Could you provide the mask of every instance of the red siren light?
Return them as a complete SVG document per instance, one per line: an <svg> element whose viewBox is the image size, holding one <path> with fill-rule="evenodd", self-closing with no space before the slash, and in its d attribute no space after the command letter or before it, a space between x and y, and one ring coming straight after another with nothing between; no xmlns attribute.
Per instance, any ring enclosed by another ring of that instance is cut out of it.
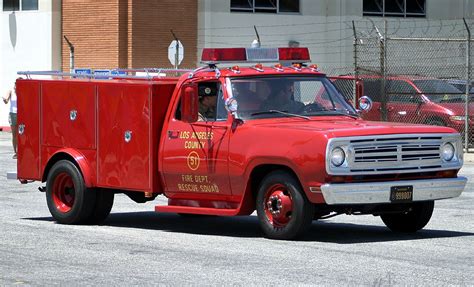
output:
<svg viewBox="0 0 474 287"><path fill-rule="evenodd" d="M310 57L309 50L308 48L278 48L279 57L280 61L286 61L305 62L310 61Z"/></svg>
<svg viewBox="0 0 474 287"><path fill-rule="evenodd" d="M201 58L202 62L212 62L216 63L221 62L230 62L241 61L243 62L247 60L246 53L246 48L205 48L202 52L202 56Z"/></svg>
<svg viewBox="0 0 474 287"><path fill-rule="evenodd" d="M203 49L201 60L204 63L212 64L230 62L242 62L255 63L282 62L299 63L310 62L310 58L309 49L300 47L296 48L207 48Z"/></svg>

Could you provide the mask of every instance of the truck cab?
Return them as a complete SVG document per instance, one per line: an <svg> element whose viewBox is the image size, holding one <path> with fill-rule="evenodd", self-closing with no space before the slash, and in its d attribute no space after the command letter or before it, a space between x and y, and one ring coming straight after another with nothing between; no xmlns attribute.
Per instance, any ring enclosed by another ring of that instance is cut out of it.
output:
<svg viewBox="0 0 474 287"><path fill-rule="evenodd" d="M322 219L341 214L370 214L381 216L383 222L393 231L414 232L424 227L431 218L435 200L460 196L467 179L456 175L464 162L460 135L451 128L365 121L357 110L347 103L331 81L313 65L309 65L309 51L305 48L225 48L203 50L204 67L184 73L180 78L129 79L111 76L109 80L80 79L38 80L19 80L19 123L30 126L34 118L40 125L27 134L25 125L20 137L18 174L20 179L45 181L48 206L54 218L61 223L96 223L104 220L110 211L114 193L125 193L138 202L150 201L160 194L168 197L168 205L155 207L156 212L172 212L182 214L203 214L227 216L249 215L256 211L262 230L267 237L277 239L291 239L303 234L315 219ZM54 98L76 93L83 95L86 91L90 91L90 102L84 103L81 98L62 102L63 108L50 108L57 104ZM26 103L26 97L37 99L36 107ZM63 93L58 93L57 85L67 85ZM32 174L27 165L34 161L36 165ZM360 107L370 108L370 102L364 102ZM75 125L82 119L89 124ZM78 137L82 140L69 140Z"/></svg>

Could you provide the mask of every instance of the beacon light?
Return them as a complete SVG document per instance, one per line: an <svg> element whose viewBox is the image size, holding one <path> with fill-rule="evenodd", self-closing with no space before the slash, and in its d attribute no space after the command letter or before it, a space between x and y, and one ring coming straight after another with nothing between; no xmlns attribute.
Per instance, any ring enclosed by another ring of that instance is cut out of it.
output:
<svg viewBox="0 0 474 287"><path fill-rule="evenodd" d="M247 60L246 55L246 48L207 48L202 50L202 62L210 63L227 62L244 62Z"/></svg>
<svg viewBox="0 0 474 287"><path fill-rule="evenodd" d="M286 62L295 63L303 63L311 61L308 48L205 48L202 52L201 62L209 64L236 62L240 63L244 62L251 63Z"/></svg>

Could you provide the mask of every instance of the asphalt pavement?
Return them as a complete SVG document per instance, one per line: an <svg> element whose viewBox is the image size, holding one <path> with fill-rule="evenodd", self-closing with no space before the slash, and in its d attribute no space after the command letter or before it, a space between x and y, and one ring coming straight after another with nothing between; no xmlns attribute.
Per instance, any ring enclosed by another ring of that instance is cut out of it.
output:
<svg viewBox="0 0 474 287"><path fill-rule="evenodd" d="M155 204L166 204L164 196L145 204L138 204L118 194L111 214L102 226L61 225L54 222L47 208L45 194L38 191L39 183L21 184L15 180L6 180L6 172L16 170L16 160L12 160L11 133L0 133L0 286L23 285L43 286L48 285L87 286L114 285L231 285L240 286L253 285L396 286L448 286L474 286L474 162L467 162L460 173L469 178L467 189L459 198L437 201L432 219L425 229L415 234L399 234L389 231L377 216L338 216L327 220L314 222L308 234L299 241L277 241L263 238L255 215L244 217L210 217L186 218L173 214L160 214L153 212Z"/></svg>

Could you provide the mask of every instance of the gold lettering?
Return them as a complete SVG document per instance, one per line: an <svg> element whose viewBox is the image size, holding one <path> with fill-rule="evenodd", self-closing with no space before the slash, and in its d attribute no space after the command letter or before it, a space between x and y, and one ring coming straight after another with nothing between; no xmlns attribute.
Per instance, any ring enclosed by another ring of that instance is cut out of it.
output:
<svg viewBox="0 0 474 287"><path fill-rule="evenodd" d="M197 192L198 190L198 185L194 184L178 184L177 186L179 191L192 192Z"/></svg>
<svg viewBox="0 0 474 287"><path fill-rule="evenodd" d="M182 139L189 139L190 133L189 131L181 131L179 134L179 138Z"/></svg>
<svg viewBox="0 0 474 287"><path fill-rule="evenodd" d="M217 185L215 184L211 184L213 185L200 185L200 188L201 192L210 193L219 193L219 189Z"/></svg>
<svg viewBox="0 0 474 287"><path fill-rule="evenodd" d="M197 139L196 138L200 140L208 140L213 139L213 132L196 132L191 135L192 140L193 139Z"/></svg>
<svg viewBox="0 0 474 287"><path fill-rule="evenodd" d="M194 181L197 183L208 183L209 181L207 176L197 175L194 176Z"/></svg>
<svg viewBox="0 0 474 287"><path fill-rule="evenodd" d="M182 181L185 182L191 182L192 184L193 180L193 176L191 175L182 175Z"/></svg>
<svg viewBox="0 0 474 287"><path fill-rule="evenodd" d="M202 147L203 149L205 146L206 142L201 142L201 143L197 141L185 141L184 146L185 149L197 149Z"/></svg>

